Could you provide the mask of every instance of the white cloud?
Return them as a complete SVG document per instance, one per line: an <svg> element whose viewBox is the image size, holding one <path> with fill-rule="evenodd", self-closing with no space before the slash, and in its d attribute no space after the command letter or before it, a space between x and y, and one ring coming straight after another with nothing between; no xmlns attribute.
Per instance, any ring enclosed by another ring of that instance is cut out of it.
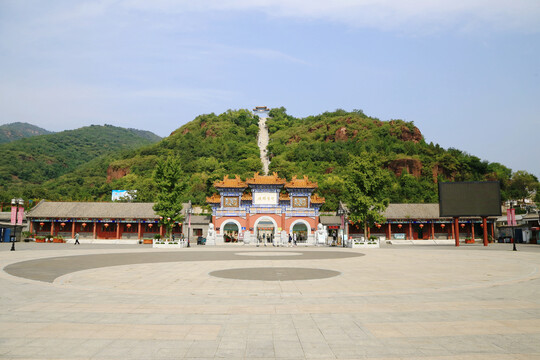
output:
<svg viewBox="0 0 540 360"><path fill-rule="evenodd" d="M486 27L500 31L513 30L531 32L540 31L540 1L536 0L343 0L339 1L317 0L205 0L193 1L155 0L151 1L141 0L124 0L120 3L126 8L149 11L156 11L174 13L222 11L240 11L264 13L270 16L329 21L343 23L353 27L364 27L388 30L409 31L413 29L435 30L442 28L474 29Z"/></svg>

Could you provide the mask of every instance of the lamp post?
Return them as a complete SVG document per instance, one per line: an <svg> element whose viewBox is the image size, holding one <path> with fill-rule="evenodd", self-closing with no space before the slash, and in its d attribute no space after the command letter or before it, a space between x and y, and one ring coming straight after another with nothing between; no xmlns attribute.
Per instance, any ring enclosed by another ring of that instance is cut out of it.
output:
<svg viewBox="0 0 540 360"><path fill-rule="evenodd" d="M347 240L346 221L345 217L346 217L347 212L340 200L340 202L339 207L337 211L337 215L340 216L341 220L341 227L340 232L341 230L342 247L346 247L347 245Z"/></svg>
<svg viewBox="0 0 540 360"><path fill-rule="evenodd" d="M19 225L19 221L20 221L22 225L22 216L20 220L19 217L19 206L23 207L24 203L23 199L18 198L18 199L15 198L11 200L12 210L12 214L11 221L13 226L14 224L14 234L12 237L12 244L11 251L15 251L15 244L17 232L17 226ZM13 206L15 206L15 211L13 215L13 212Z"/></svg>
<svg viewBox="0 0 540 360"><path fill-rule="evenodd" d="M191 201L190 199L187 211L188 215L188 239L187 246L189 249L190 245L190 241L191 225L191 215L193 211L192 208Z"/></svg>
<svg viewBox="0 0 540 360"><path fill-rule="evenodd" d="M511 225L512 235L513 251L517 251L516 247L515 230L516 223L515 220L515 213L513 207L513 203L511 200L510 204L511 214L511 220L512 224Z"/></svg>

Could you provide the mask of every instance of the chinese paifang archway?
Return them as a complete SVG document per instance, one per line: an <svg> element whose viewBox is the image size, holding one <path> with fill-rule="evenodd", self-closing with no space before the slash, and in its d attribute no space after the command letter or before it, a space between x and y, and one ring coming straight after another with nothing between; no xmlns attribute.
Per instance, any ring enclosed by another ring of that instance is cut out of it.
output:
<svg viewBox="0 0 540 360"><path fill-rule="evenodd" d="M266 176L256 173L253 177L244 181L237 176L233 178L225 176L223 180L213 183L218 193L206 199L212 208L212 222L216 231L216 244L231 242L243 242L247 244L259 241L268 241L285 233L287 237L296 235L297 243L314 244L315 240L314 234L319 220L319 211L324 202L323 198L314 193L317 188L317 183L311 181L305 176L301 178L293 177L291 181L279 178L277 174Z"/></svg>

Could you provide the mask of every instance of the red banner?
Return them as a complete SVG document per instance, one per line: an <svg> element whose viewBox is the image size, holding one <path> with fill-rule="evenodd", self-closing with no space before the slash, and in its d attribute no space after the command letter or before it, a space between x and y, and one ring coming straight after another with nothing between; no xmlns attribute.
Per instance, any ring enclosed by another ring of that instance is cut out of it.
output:
<svg viewBox="0 0 540 360"><path fill-rule="evenodd" d="M14 225L15 225L16 221L16 214L17 208L14 206L12 206L11 209L11 224Z"/></svg>
<svg viewBox="0 0 540 360"><path fill-rule="evenodd" d="M510 226L517 226L517 223L515 215L515 209L511 208L513 209L507 209L507 225Z"/></svg>
<svg viewBox="0 0 540 360"><path fill-rule="evenodd" d="M17 222L18 225L22 225L23 223L24 211L24 207L22 206L19 207L19 212Z"/></svg>

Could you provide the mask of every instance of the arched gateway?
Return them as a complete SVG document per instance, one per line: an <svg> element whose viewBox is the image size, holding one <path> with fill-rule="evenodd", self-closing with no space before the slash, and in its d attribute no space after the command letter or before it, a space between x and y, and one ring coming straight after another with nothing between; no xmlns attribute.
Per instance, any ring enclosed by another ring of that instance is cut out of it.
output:
<svg viewBox="0 0 540 360"><path fill-rule="evenodd" d="M279 177L275 172L271 177L257 174L243 182L238 175L233 179L227 176L221 181L214 182L214 187L220 192L206 199L211 206L213 218L218 238L222 238L226 243L244 240L246 244L256 244L258 239L266 238L270 242L272 237L281 236L281 232L285 231L289 235L296 234L298 241L310 244L314 243L312 231L319 222L319 210L325 200L315 194L317 184L311 181L305 176L299 180L296 176L289 182Z"/></svg>

